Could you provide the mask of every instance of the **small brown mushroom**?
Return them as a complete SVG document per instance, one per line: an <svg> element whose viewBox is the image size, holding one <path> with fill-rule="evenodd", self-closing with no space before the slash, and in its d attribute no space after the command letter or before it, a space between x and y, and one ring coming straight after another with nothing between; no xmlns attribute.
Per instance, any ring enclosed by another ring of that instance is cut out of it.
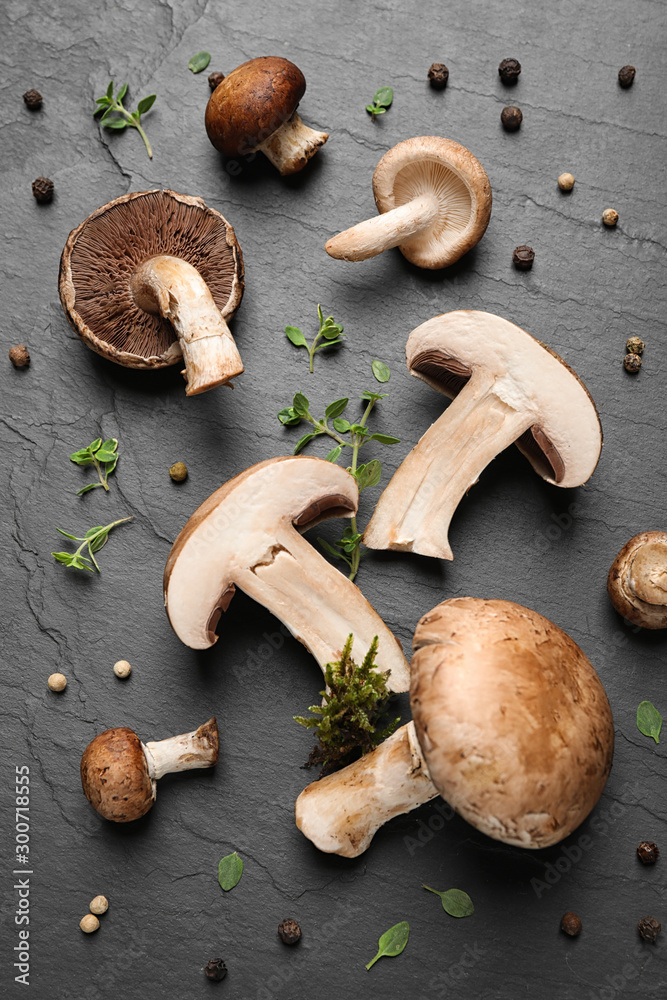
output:
<svg viewBox="0 0 667 1000"><path fill-rule="evenodd" d="M441 795L463 818L492 839L534 850L557 844L581 824L599 800L611 767L614 741L613 718L603 685L586 655L566 633L539 614L511 602L464 597L444 601L421 619L414 634L410 694L413 720L358 761L307 786L297 800L295 812L297 827L322 851L355 858L367 849L375 833L387 821Z"/></svg>
<svg viewBox="0 0 667 1000"><path fill-rule="evenodd" d="M431 136L406 139L388 151L378 163L373 176L373 191L379 215L340 233L326 243L326 251L331 257L352 261L364 260L396 246L410 262L422 268L435 269L451 265L472 248L483 236L490 218L492 198L490 183L484 168L469 150L453 140Z"/></svg>
<svg viewBox="0 0 667 1000"><path fill-rule="evenodd" d="M615 610L631 623L653 630L667 628L667 531L645 531L631 538L618 554L609 571L607 585L609 595Z"/></svg>
<svg viewBox="0 0 667 1000"><path fill-rule="evenodd" d="M233 228L220 213L206 206L200 198L185 196L165 189L127 194L101 207L70 234L61 258L59 288L61 301L69 322L88 347L110 360L130 368L155 369L185 361L186 394L197 394L230 381L243 372L243 365L227 322L238 309L244 290L243 258Z"/></svg>
<svg viewBox="0 0 667 1000"><path fill-rule="evenodd" d="M86 747L81 760L81 779L84 793L93 807L106 819L116 822L129 822L139 818L149 811L156 799L156 782L167 773L214 766L218 761L219 743L218 729L215 718L211 718L195 731L156 742L143 743L132 729L125 727L109 729L99 735Z"/></svg>
<svg viewBox="0 0 667 1000"><path fill-rule="evenodd" d="M228 74L212 93L206 109L205 124L208 137L217 150L230 157L250 154L258 149L265 154L282 175L292 174L301 170L329 138L328 133L316 131L305 125L296 110L306 89L306 81L300 69L284 57L257 57L244 63Z"/></svg>

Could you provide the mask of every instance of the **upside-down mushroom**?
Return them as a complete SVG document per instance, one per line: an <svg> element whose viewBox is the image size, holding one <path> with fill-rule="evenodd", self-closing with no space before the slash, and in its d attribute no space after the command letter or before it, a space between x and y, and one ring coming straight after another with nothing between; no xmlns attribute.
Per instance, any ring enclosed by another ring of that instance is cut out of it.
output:
<svg viewBox="0 0 667 1000"><path fill-rule="evenodd" d="M378 163L373 176L373 191L379 215L340 233L326 243L326 252L334 258L357 261L373 257L387 249L397 247L410 262L422 268L435 269L451 265L472 248L483 236L490 218L492 198L490 183L484 168L470 151L455 141L441 137L423 136L405 140L388 151Z"/></svg>
<svg viewBox="0 0 667 1000"><path fill-rule="evenodd" d="M635 536L626 543L617 556L609 571L607 583L608 593L616 611L632 623L648 629L667 629L667 531L646 531Z"/></svg>
<svg viewBox="0 0 667 1000"><path fill-rule="evenodd" d="M410 373L453 400L406 457L383 492L363 538L368 548L407 551L447 559L453 558L447 535L450 523L459 502L494 457L514 442L540 476L550 483L565 488L581 485L591 477L599 458L603 439L597 410L583 382L559 356L529 334L501 317L478 311L455 311L435 317L412 330L405 349Z"/></svg>
<svg viewBox="0 0 667 1000"><path fill-rule="evenodd" d="M154 370L184 361L187 395L198 394L230 381L243 372L243 364L227 323L239 307L244 289L243 259L233 228L222 215L199 199L163 189L127 194L101 207L70 233L61 258L59 288L62 306L74 330L93 351L125 367Z"/></svg>
<svg viewBox="0 0 667 1000"><path fill-rule="evenodd" d="M355 858L367 849L376 831L387 821L441 795L465 820L490 837L515 846L536 849L554 845L570 834L590 813L602 793L612 763L614 732L612 715L602 683L585 654L565 632L537 613L508 601L456 598L444 601L421 619L414 634L410 696L413 720L370 753L341 770L307 786L296 801L296 826L322 851Z"/></svg>

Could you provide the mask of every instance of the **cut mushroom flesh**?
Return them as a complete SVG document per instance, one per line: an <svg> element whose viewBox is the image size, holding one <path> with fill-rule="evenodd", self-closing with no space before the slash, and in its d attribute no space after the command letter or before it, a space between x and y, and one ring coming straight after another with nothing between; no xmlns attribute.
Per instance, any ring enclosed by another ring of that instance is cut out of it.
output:
<svg viewBox="0 0 667 1000"><path fill-rule="evenodd" d="M625 618L633 623L649 629L667 629L667 531L648 531L636 535L620 551L609 572L607 585L609 594L615 609Z"/></svg>
<svg viewBox="0 0 667 1000"><path fill-rule="evenodd" d="M453 556L447 537L451 520L460 500L495 456L514 442L545 481L565 488L583 484L595 470L603 442L596 408L583 384L565 362L529 334L498 316L478 311L457 311L433 318L412 331L405 348L410 372L444 395L455 398L407 456L384 491L363 537L369 548L401 550L452 560Z"/></svg>
<svg viewBox="0 0 667 1000"><path fill-rule="evenodd" d="M335 516L352 517L358 506L358 489L355 480L344 469L324 460L301 456L269 460L252 467L217 490L191 517L174 544L167 563L164 580L165 602L170 621L181 641L195 649L206 649L218 641L214 630L222 612L228 608L236 586L270 610L313 653L323 671L327 663L338 660L349 633L354 635L353 656L363 658L376 634L379 639L378 670L391 670L388 686L393 691L407 691L410 670L397 640L354 584L327 561L300 533L323 520Z"/></svg>

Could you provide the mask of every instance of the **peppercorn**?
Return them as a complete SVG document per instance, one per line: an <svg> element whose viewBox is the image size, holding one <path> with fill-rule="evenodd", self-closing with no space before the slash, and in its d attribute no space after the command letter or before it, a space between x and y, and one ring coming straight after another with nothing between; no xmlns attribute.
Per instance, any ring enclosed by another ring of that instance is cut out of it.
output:
<svg viewBox="0 0 667 1000"><path fill-rule="evenodd" d="M220 72L216 71L211 73L208 77L208 81L211 91L214 91L220 83L222 83L226 76Z"/></svg>
<svg viewBox="0 0 667 1000"><path fill-rule="evenodd" d="M521 125L523 117L521 110L515 106L506 106L501 113L501 122L504 128L508 131L515 131L519 129Z"/></svg>
<svg viewBox="0 0 667 1000"><path fill-rule="evenodd" d="M635 67L630 65L625 65L619 70L618 77L619 83L625 90L633 84L636 73Z"/></svg>
<svg viewBox="0 0 667 1000"><path fill-rule="evenodd" d="M631 336L626 342L626 349L629 353L642 354L645 348L645 344L642 339L637 336Z"/></svg>
<svg viewBox="0 0 667 1000"><path fill-rule="evenodd" d="M623 364L626 370L631 373L637 373L640 369L642 365L642 359L640 355L633 353L628 353L624 358Z"/></svg>
<svg viewBox="0 0 667 1000"><path fill-rule="evenodd" d="M449 71L446 64L434 62L430 67L427 74L430 85L435 89L444 89L448 83Z"/></svg>
<svg viewBox="0 0 667 1000"><path fill-rule="evenodd" d="M214 958L208 962L204 970L206 975L209 980L217 982L221 981L227 976L227 969L223 960L219 958Z"/></svg>
<svg viewBox="0 0 667 1000"><path fill-rule="evenodd" d="M563 915L560 926L562 931L568 935L573 937L578 935L582 929L582 923L580 918L575 912L568 912Z"/></svg>
<svg viewBox="0 0 667 1000"><path fill-rule="evenodd" d="M188 475L188 470L184 463L178 462L169 467L169 475L174 482L182 482L186 480Z"/></svg>
<svg viewBox="0 0 667 1000"><path fill-rule="evenodd" d="M48 203L52 200L54 192L54 184L52 180L44 177L38 177L32 184L32 192L37 202L41 204Z"/></svg>
<svg viewBox="0 0 667 1000"><path fill-rule="evenodd" d="M560 190L567 192L571 191L575 183L575 179L573 175L567 171L558 176L557 182Z"/></svg>
<svg viewBox="0 0 667 1000"><path fill-rule="evenodd" d="M87 934L92 933L98 930L100 925L98 918L93 913L87 913L81 920L79 926L82 931Z"/></svg>
<svg viewBox="0 0 667 1000"><path fill-rule="evenodd" d="M612 208L608 208L603 211L602 220L605 226L609 227L613 227L617 224L619 217L618 212Z"/></svg>
<svg viewBox="0 0 667 1000"><path fill-rule="evenodd" d="M123 679L127 678L131 672L131 664L125 660L119 660L114 665L113 670L115 675L120 678Z"/></svg>
<svg viewBox="0 0 667 1000"><path fill-rule="evenodd" d="M109 905L106 897L102 895L98 895L90 902L89 906L91 913L95 915L99 915L104 914L107 910Z"/></svg>
<svg viewBox="0 0 667 1000"><path fill-rule="evenodd" d="M295 945L301 939L302 933L299 925L297 921L292 919L286 919L279 924L278 932L283 942L288 945Z"/></svg>
<svg viewBox="0 0 667 1000"><path fill-rule="evenodd" d="M9 359L15 367L24 367L30 364L30 356L26 346L23 344L18 344L9 349Z"/></svg>
<svg viewBox="0 0 667 1000"><path fill-rule="evenodd" d="M62 673L56 672L48 676L47 685L51 691L59 693L65 689L67 685L67 679Z"/></svg>
<svg viewBox="0 0 667 1000"><path fill-rule="evenodd" d="M529 270L532 268L535 257L534 249L527 245L520 245L522 246L517 246L513 252L512 259L513 263L518 270Z"/></svg>
<svg viewBox="0 0 667 1000"><path fill-rule="evenodd" d="M27 107L31 110L36 110L41 107L43 100L42 95L35 89L30 89L22 95Z"/></svg>
<svg viewBox="0 0 667 1000"><path fill-rule="evenodd" d="M506 58L501 61L498 68L499 74L503 83L512 85L516 83L521 72L521 65L518 60L511 58Z"/></svg>
<svg viewBox="0 0 667 1000"><path fill-rule="evenodd" d="M660 851L657 845L653 842L643 841L637 846L637 853L639 858L643 864L654 864L658 859Z"/></svg>
<svg viewBox="0 0 667 1000"><path fill-rule="evenodd" d="M641 918L638 924L638 929L640 934L643 939L651 943L655 943L659 934L661 931L661 924L656 918L649 916Z"/></svg>

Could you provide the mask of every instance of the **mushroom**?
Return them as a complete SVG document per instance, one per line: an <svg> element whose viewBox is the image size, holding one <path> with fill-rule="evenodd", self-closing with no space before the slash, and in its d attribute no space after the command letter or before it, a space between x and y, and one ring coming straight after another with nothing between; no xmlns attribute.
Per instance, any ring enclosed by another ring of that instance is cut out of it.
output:
<svg viewBox="0 0 667 1000"><path fill-rule="evenodd" d="M429 428L403 462L383 492L363 539L369 548L407 551L451 560L453 556L447 537L449 524L459 502L494 457L514 442L540 476L550 483L567 489L582 484L592 475L601 453L602 435L597 410L583 382L557 354L518 327L500 317L481 311L455 311L435 317L413 330L405 347L409 372L454 401Z"/></svg>
<svg viewBox="0 0 667 1000"><path fill-rule="evenodd" d="M237 586L279 618L315 657L324 672L327 663L338 660L350 632L354 635L353 650L363 657L375 636L379 638L378 669L392 671L387 686L394 691L406 691L409 685L409 668L399 643L360 591L348 578L331 565L301 534L309 528L330 517L352 517L358 508L358 487L353 477L343 468L320 458L294 456L270 459L250 467L215 491L191 516L172 547L164 573L165 606L173 629L184 644L195 649L209 649L217 640L215 629L223 611L227 611Z"/></svg>
<svg viewBox="0 0 667 1000"><path fill-rule="evenodd" d="M367 755L339 771L307 786L296 801L296 825L320 850L353 858L365 852L380 825L440 795L477 830L506 844L533 849L551 846L566 838L584 820L599 799L611 767L614 737L613 719L604 688L588 658L566 633L536 612L507 601L466 597L447 600L420 619L414 635L410 697L413 719Z"/></svg>
<svg viewBox="0 0 667 1000"><path fill-rule="evenodd" d="M618 554L609 571L607 582L608 592L615 610L630 622L648 629L667 629L667 531L645 531L631 538Z"/></svg>
<svg viewBox="0 0 667 1000"><path fill-rule="evenodd" d="M218 727L215 718L211 718L195 731L156 742L143 743L132 729L125 727L108 729L93 739L86 748L81 758L81 777L84 794L95 810L106 819L115 822L129 822L144 816L156 801L156 782L167 773L214 766L218 761L219 745Z"/></svg>
<svg viewBox="0 0 667 1000"><path fill-rule="evenodd" d="M226 383L243 372L243 365L227 323L240 304L244 288L243 260L234 230L220 213L206 206L202 200L164 189L127 194L101 207L70 233L60 261L59 295L69 322L88 347L110 360L130 368L157 369L185 361L186 394L193 395Z"/></svg>
<svg viewBox="0 0 667 1000"><path fill-rule="evenodd" d="M267 56L247 61L235 69L215 88L207 104L205 122L207 134L214 147L228 157L244 155L261 150L283 176L301 171L329 137L327 133L314 130L305 125L296 110L306 89L306 80L298 67L283 57Z"/></svg>
<svg viewBox="0 0 667 1000"><path fill-rule="evenodd" d="M326 243L325 250L334 258L356 261L367 259L396 246L411 263L423 268L436 269L451 265L471 249L483 236L490 218L492 199L490 183L484 168L470 151L455 141L441 137L425 136L404 140L388 151L378 163L373 176L373 194L380 215L341 232Z"/></svg>

